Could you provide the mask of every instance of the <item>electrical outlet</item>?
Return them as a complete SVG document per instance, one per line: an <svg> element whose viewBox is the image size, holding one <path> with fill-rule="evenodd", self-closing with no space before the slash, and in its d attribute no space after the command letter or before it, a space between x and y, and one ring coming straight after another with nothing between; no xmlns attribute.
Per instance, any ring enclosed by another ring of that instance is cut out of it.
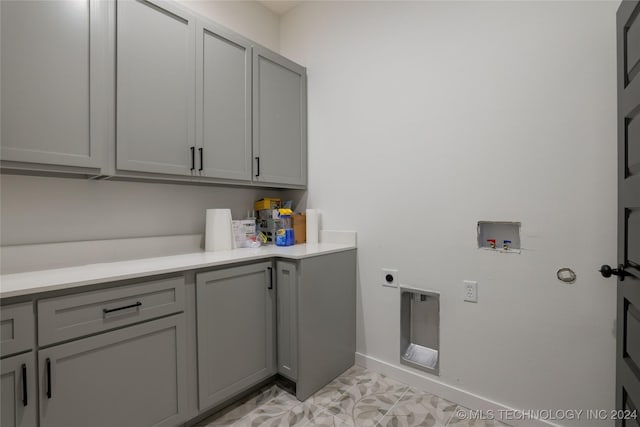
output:
<svg viewBox="0 0 640 427"><path fill-rule="evenodd" d="M382 274L381 280L383 286L396 288L398 287L399 279L398 274L399 276L399 271L395 269L382 268L381 272Z"/></svg>
<svg viewBox="0 0 640 427"><path fill-rule="evenodd" d="M478 302L477 293L478 282L465 280L464 282L464 301L469 302L476 303Z"/></svg>

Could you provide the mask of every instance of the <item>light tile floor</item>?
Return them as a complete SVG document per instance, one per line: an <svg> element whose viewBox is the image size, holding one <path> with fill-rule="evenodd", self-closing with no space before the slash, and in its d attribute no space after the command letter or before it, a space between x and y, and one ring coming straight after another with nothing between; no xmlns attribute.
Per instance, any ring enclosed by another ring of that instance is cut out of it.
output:
<svg viewBox="0 0 640 427"><path fill-rule="evenodd" d="M275 386L271 386L252 396L197 424L197 426L270 427L316 426L329 427L420 427L424 426L435 427L473 427L507 426L496 421L481 421L462 419L455 414L467 413L468 409L429 393L416 389L382 375L354 366L301 404L294 396Z"/></svg>

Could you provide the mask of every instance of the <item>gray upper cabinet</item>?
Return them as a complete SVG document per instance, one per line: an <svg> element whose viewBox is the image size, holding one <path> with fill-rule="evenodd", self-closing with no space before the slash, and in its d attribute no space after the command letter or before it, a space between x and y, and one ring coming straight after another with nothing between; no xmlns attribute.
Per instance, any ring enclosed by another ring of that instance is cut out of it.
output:
<svg viewBox="0 0 640 427"><path fill-rule="evenodd" d="M1 382L0 396L1 400L0 425L3 427L35 427L37 422L36 379L36 375L34 357L34 353L30 351L27 353L7 358L0 361L1 369Z"/></svg>
<svg viewBox="0 0 640 427"><path fill-rule="evenodd" d="M207 177L251 181L251 47L250 42L212 23L200 20L197 25L196 50L196 135L198 147L198 171L201 176Z"/></svg>
<svg viewBox="0 0 640 427"><path fill-rule="evenodd" d="M184 313L39 350L38 356L40 387L40 427L53 427L90 426L97 427L174 427L185 421L186 409L186 382Z"/></svg>
<svg viewBox="0 0 640 427"><path fill-rule="evenodd" d="M100 168L109 134L107 114L113 104L113 96L106 83L115 59L109 52L108 46L114 32L113 3L99 0L71 1L0 1L1 27L1 147L2 160L8 161L92 168Z"/></svg>
<svg viewBox="0 0 640 427"><path fill-rule="evenodd" d="M253 184L257 186L301 188L307 185L306 69L291 61L191 12L175 1L153 0L85 0L63 1L37 0L0 0L1 74L0 152L3 168L97 175L220 183Z"/></svg>
<svg viewBox="0 0 640 427"><path fill-rule="evenodd" d="M197 319L199 403L200 411L209 408L273 375L276 371L275 330L275 291L270 261L256 264L196 274L196 299Z"/></svg>
<svg viewBox="0 0 640 427"><path fill-rule="evenodd" d="M117 169L122 170L178 175L191 175L193 166L192 152L195 148L195 17L173 3L143 0L120 0L117 4L117 118L116 145Z"/></svg>
<svg viewBox="0 0 640 427"><path fill-rule="evenodd" d="M255 160L254 171L254 180L267 183L306 186L307 176L306 79L306 69L281 56L261 47L253 47L253 148Z"/></svg>

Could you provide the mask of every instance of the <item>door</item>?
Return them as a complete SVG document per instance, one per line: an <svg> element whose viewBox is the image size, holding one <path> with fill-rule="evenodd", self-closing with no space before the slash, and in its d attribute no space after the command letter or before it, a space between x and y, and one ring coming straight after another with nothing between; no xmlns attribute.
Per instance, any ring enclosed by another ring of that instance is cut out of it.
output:
<svg viewBox="0 0 640 427"><path fill-rule="evenodd" d="M95 168L100 168L109 133L106 118L114 98L105 84L115 60L108 55L109 40L113 37L113 3L99 0L83 0L70 2L34 1L0 1L1 29L1 131L2 159L11 161Z"/></svg>
<svg viewBox="0 0 640 427"><path fill-rule="evenodd" d="M264 48L253 47L253 134L254 180L260 182L290 185L306 185L307 175L306 84L306 69Z"/></svg>
<svg viewBox="0 0 640 427"><path fill-rule="evenodd" d="M173 427L183 422L186 411L186 379L184 314L180 314L40 350L38 354L40 389L40 427L116 427Z"/></svg>
<svg viewBox="0 0 640 427"><path fill-rule="evenodd" d="M199 21L197 26L196 85L196 134L198 149L198 171L200 176L251 181L251 47L250 42L212 23Z"/></svg>
<svg viewBox="0 0 640 427"><path fill-rule="evenodd" d="M617 14L618 76L618 152L619 159L618 204L618 268L613 272L618 274L617 299L617 370L616 405L618 410L640 410L640 16L640 1L622 1ZM640 421L636 420L617 420L616 426L640 426Z"/></svg>
<svg viewBox="0 0 640 427"><path fill-rule="evenodd" d="M37 404L36 397L36 376L34 358L34 353L30 351L27 353L7 358L0 361L1 369L1 384L0 395L1 399L0 424L3 427L36 427Z"/></svg>
<svg viewBox="0 0 640 427"><path fill-rule="evenodd" d="M142 0L119 0L117 4L117 164L117 169L124 170L179 175L191 175L195 167L195 17L169 2Z"/></svg>
<svg viewBox="0 0 640 427"><path fill-rule="evenodd" d="M275 291L273 280L271 262L262 263L196 274L196 280L199 406L201 411L211 407L275 374Z"/></svg>
<svg viewBox="0 0 640 427"><path fill-rule="evenodd" d="M277 298L277 336L278 372L282 375L294 381L297 381L298 334L297 295L297 269L295 263L282 261L276 261L276 268Z"/></svg>

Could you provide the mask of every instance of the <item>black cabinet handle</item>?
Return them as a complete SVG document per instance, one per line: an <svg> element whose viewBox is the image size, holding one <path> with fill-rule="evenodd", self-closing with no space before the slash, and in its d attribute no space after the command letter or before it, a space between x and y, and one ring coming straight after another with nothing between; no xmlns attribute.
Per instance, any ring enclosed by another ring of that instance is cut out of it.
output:
<svg viewBox="0 0 640 427"><path fill-rule="evenodd" d="M201 146L199 149L198 147L200 158L200 166L199 171L203 171L203 149Z"/></svg>
<svg viewBox="0 0 640 427"><path fill-rule="evenodd" d="M21 368L22 372L22 387L23 395L22 400L23 406L27 406L28 404L28 400L27 395L28 397L27 386L27 371L26 364L22 364Z"/></svg>
<svg viewBox="0 0 640 427"><path fill-rule="evenodd" d="M142 305L142 303L138 301L138 302L129 305L111 309L103 309L103 314L107 314L113 312L122 310L130 308L138 307Z"/></svg>
<svg viewBox="0 0 640 427"><path fill-rule="evenodd" d="M268 289L271 290L273 289L273 268L271 267L267 267L267 268L269 272L269 284Z"/></svg>
<svg viewBox="0 0 640 427"><path fill-rule="evenodd" d="M52 396L51 374L51 363L50 358L47 358L46 361L47 384L47 388L46 395L49 400Z"/></svg>
<svg viewBox="0 0 640 427"><path fill-rule="evenodd" d="M260 175L260 159L259 157L255 157L255 158L257 165L257 169L255 177L259 177Z"/></svg>
<svg viewBox="0 0 640 427"><path fill-rule="evenodd" d="M191 166L190 170L193 171L195 170L195 147L190 147L191 153Z"/></svg>

